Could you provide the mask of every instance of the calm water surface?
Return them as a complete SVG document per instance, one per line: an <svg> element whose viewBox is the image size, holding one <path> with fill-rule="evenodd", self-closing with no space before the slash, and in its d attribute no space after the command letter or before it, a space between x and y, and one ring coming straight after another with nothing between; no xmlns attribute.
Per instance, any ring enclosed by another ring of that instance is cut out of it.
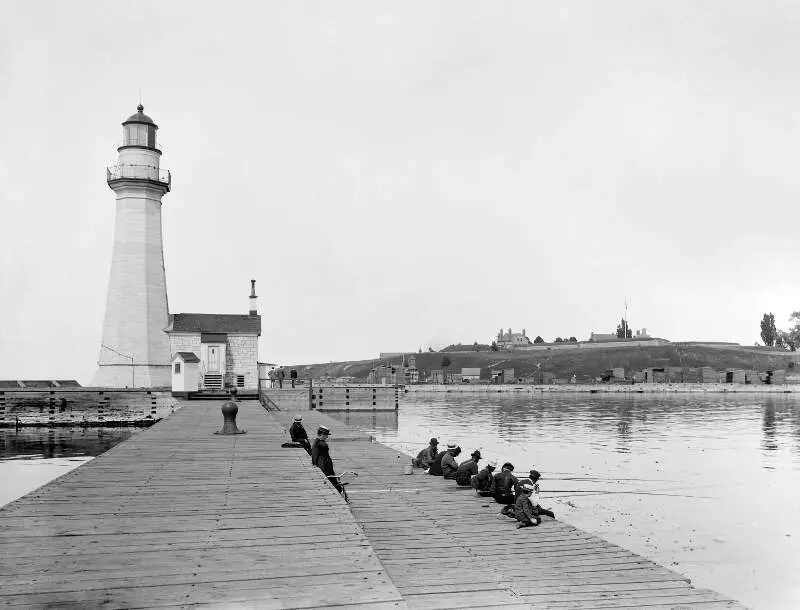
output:
<svg viewBox="0 0 800 610"><path fill-rule="evenodd" d="M510 460L521 473L534 467L543 473L542 496L561 519L605 538L690 577L696 586L714 589L757 609L800 609L800 399L790 396L599 395L513 396L469 396L450 394L407 394L397 414L341 414L339 419L372 432L382 442L414 455L433 436L460 444L466 455L479 447L485 459Z"/></svg>
<svg viewBox="0 0 800 610"><path fill-rule="evenodd" d="M133 427L93 428L54 428L26 427L20 429L0 428L0 507L26 494L97 456L141 430Z"/></svg>

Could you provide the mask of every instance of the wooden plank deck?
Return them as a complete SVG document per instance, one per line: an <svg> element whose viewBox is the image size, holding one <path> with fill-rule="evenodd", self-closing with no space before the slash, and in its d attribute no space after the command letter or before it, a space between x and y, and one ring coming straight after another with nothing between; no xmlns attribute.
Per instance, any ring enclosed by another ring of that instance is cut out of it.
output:
<svg viewBox="0 0 800 610"><path fill-rule="evenodd" d="M168 418L55 481L0 510L0 607L67 608L241 607L246 608L297 608L342 607L400 609L407 606L346 506L303 451L281 449L284 434L280 425L254 401L240 403L238 425L249 433L232 437L212 434L222 426L221 402L192 401Z"/></svg>
<svg viewBox="0 0 800 610"><path fill-rule="evenodd" d="M228 608L492 608L704 608L741 608L737 603L711 591L694 589L681 575L562 522L546 520L540 527L516 530L511 520L497 518L499 506L449 482L417 472L412 476L401 474L407 458L323 413L304 412L306 428L312 434L319 422L332 427L331 448L337 470L355 470L360 476L350 479L350 511L301 450L281 448L293 412L266 412L254 401L240 403L238 425L249 434L224 437L211 434L221 427L220 402L191 401L172 416L59 479L0 510L0 607L69 608L211 607Z"/></svg>
<svg viewBox="0 0 800 610"><path fill-rule="evenodd" d="M633 553L565 523L547 518L539 527L516 530L514 521L498 515L500 507L493 500L476 497L471 489L459 488L454 482L426 475L419 469L410 476L401 473L409 459L328 415L312 411L303 414L308 434L313 434L320 422L332 429L330 444L337 472L353 470L359 473L348 485L352 512L410 608L488 608L496 606L527 608L593 608L702 609L743 608L740 604L715 592L694 588L685 577ZM276 412L271 414L288 425L292 413Z"/></svg>

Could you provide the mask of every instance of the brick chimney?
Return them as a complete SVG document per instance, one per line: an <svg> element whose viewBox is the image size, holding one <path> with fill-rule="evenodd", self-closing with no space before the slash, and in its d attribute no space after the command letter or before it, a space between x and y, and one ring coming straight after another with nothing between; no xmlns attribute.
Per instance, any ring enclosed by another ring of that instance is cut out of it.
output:
<svg viewBox="0 0 800 610"><path fill-rule="evenodd" d="M255 286L256 280L252 278L251 283L251 293L249 297L249 315L254 316L258 315L257 304L257 297L255 291Z"/></svg>

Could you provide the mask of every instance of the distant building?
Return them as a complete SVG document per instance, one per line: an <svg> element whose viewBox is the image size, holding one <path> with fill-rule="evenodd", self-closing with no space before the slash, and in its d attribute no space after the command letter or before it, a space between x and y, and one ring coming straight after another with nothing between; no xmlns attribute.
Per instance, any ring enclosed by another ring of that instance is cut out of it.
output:
<svg viewBox="0 0 800 610"><path fill-rule="evenodd" d="M201 390L220 390L226 387L235 387L246 390L257 390L259 374L258 367L258 338L261 333L261 318L257 311L257 298L255 294L255 280L251 280L250 309L248 314L208 314L186 313L170 314L166 332L169 336L170 350L173 355L179 352L193 352L200 360L198 375L198 385Z"/></svg>
<svg viewBox="0 0 800 610"><path fill-rule="evenodd" d="M480 380L481 368L461 368L461 376L462 382L476 382Z"/></svg>
<svg viewBox="0 0 800 610"><path fill-rule="evenodd" d="M495 369L491 370L491 382L495 384L512 383L516 382L515 372L515 368L509 368L507 369Z"/></svg>
<svg viewBox="0 0 800 610"><path fill-rule="evenodd" d="M596 333L592 332L589 339L590 342L613 342L620 341L623 340L614 333L608 334Z"/></svg>
<svg viewBox="0 0 800 610"><path fill-rule="evenodd" d="M406 362L407 365L404 371L404 379L406 384L415 384L419 383L420 373L416 366L416 356L411 355L407 357Z"/></svg>
<svg viewBox="0 0 800 610"><path fill-rule="evenodd" d="M526 336L526 329L523 328L521 333L513 333L511 327L506 334L502 328L497 336L496 342L498 349L513 349L516 347L522 347L532 345L532 341Z"/></svg>

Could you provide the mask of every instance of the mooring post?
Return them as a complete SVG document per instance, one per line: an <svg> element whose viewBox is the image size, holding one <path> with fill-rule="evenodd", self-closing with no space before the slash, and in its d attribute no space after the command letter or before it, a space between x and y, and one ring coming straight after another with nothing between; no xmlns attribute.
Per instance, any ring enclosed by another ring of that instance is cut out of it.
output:
<svg viewBox="0 0 800 610"><path fill-rule="evenodd" d="M228 435L243 434L247 431L239 430L236 424L236 419L238 411L237 398L238 389L234 387L232 387L229 392L230 392L229 400L224 403L221 409L224 420L223 428L213 434L222 435Z"/></svg>

